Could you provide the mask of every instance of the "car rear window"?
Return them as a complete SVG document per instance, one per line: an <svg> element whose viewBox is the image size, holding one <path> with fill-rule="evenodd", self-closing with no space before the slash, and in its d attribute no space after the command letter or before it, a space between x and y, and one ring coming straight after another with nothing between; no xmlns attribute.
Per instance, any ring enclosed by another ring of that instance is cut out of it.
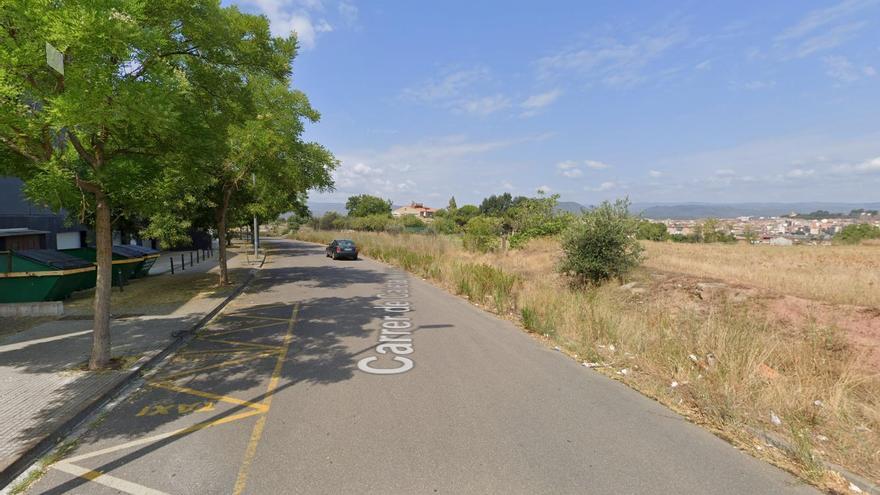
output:
<svg viewBox="0 0 880 495"><path fill-rule="evenodd" d="M338 245L345 247L349 247L354 246L354 243L352 241L348 240L339 240L341 241L337 241Z"/></svg>

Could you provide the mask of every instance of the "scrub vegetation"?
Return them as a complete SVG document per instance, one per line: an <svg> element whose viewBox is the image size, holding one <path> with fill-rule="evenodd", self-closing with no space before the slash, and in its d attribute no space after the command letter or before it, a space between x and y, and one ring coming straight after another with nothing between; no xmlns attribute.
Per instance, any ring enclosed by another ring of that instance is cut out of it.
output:
<svg viewBox="0 0 880 495"><path fill-rule="evenodd" d="M647 394L753 455L766 459L822 487L845 493L847 484L837 474L822 468L822 461L832 462L871 479L880 479L880 370L841 329L818 318L784 319L772 309L791 294L834 302L877 304L876 296L865 297L868 287L877 287L876 275L877 246L774 250L745 245L705 245L645 243L644 264L619 280L577 286L557 268L565 255L558 237L538 237L526 243L522 249L488 253L465 249L461 236L318 231L306 228L293 235L302 240L323 243L341 235L355 240L364 255L403 268L518 324L588 366ZM789 448L770 447L755 431L763 431L783 440ZM847 275L857 288L843 291ZM820 287L828 275L834 288ZM740 270L744 266L768 267L764 270ZM796 268L787 277L782 267Z"/></svg>

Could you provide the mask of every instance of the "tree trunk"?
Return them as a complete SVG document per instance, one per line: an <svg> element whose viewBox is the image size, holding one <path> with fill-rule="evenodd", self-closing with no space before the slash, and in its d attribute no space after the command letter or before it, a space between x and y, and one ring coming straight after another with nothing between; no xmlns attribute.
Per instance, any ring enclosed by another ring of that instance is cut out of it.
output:
<svg viewBox="0 0 880 495"><path fill-rule="evenodd" d="M219 255L218 259L219 269L219 285L229 285L227 258L227 213L232 190L224 190L222 203L217 214L218 233Z"/></svg>
<svg viewBox="0 0 880 495"><path fill-rule="evenodd" d="M94 303L94 317L92 343L92 351L89 363L89 369L94 370L106 367L109 363L111 355L110 315L112 272L112 226L109 200L105 193L99 191L95 193L96 201L96 214L95 219L97 276Z"/></svg>

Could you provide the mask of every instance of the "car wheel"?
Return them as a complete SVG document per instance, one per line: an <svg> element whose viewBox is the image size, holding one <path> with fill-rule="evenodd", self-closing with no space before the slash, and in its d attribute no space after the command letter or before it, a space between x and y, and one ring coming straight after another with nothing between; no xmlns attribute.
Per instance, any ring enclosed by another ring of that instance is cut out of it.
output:
<svg viewBox="0 0 880 495"><path fill-rule="evenodd" d="M358 255L354 255L353 260L358 260Z"/></svg>

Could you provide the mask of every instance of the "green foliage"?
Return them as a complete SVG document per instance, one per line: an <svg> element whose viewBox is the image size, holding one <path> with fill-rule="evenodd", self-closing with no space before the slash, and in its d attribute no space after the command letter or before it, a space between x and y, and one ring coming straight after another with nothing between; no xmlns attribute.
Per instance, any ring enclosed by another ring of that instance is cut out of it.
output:
<svg viewBox="0 0 880 495"><path fill-rule="evenodd" d="M532 238L556 235L561 234L573 219L573 214L556 211L559 195L553 195L548 197L527 198L521 197L514 200L513 206L507 210L505 218L505 229L513 232L510 238L511 247L516 248L522 247Z"/></svg>
<svg viewBox="0 0 880 495"><path fill-rule="evenodd" d="M504 193L500 195L493 195L488 197L483 200L479 208L480 214L488 216L503 217L509 209L515 206L519 202L527 198L521 196L514 199L510 193Z"/></svg>
<svg viewBox="0 0 880 495"><path fill-rule="evenodd" d="M453 216L454 220L459 227L464 227L471 219L481 214L479 208L473 205L464 205L456 210L455 214Z"/></svg>
<svg viewBox="0 0 880 495"><path fill-rule="evenodd" d="M512 294L514 286L518 280L516 275L508 274L497 268L483 264L465 263L467 264L456 264L453 268L453 280L458 294L463 295L473 302L483 304L491 302L496 312L503 314L509 311L513 306Z"/></svg>
<svg viewBox="0 0 880 495"><path fill-rule="evenodd" d="M499 245L502 224L501 220L493 217L477 216L469 220L465 227L463 241L465 248L472 251L487 252L495 249Z"/></svg>
<svg viewBox="0 0 880 495"><path fill-rule="evenodd" d="M372 215L385 215L387 216L391 214L392 200L384 200L378 197L365 194L349 197L346 203L346 208L350 217L364 217Z"/></svg>
<svg viewBox="0 0 880 495"><path fill-rule="evenodd" d="M880 228L864 223L860 224L853 224L845 226L842 230L835 235L833 239L836 242L843 244L857 244L865 240L876 239L880 238Z"/></svg>
<svg viewBox="0 0 880 495"><path fill-rule="evenodd" d="M377 232L385 231L392 222L392 218L386 214L380 213L359 217L349 217L350 223L349 228L366 231Z"/></svg>
<svg viewBox="0 0 880 495"><path fill-rule="evenodd" d="M332 211L328 211L318 219L318 221L313 226L318 230L331 230L336 228L336 223L342 217L337 213Z"/></svg>
<svg viewBox="0 0 880 495"><path fill-rule="evenodd" d="M454 234L459 232L460 228L454 219L446 216L441 216L439 217L435 215L434 220L431 224L431 228L435 233L442 234Z"/></svg>
<svg viewBox="0 0 880 495"><path fill-rule="evenodd" d="M636 234L637 239L641 240L662 241L666 240L668 236L667 228L665 224L657 222L651 222L647 220L643 220L639 222Z"/></svg>
<svg viewBox="0 0 880 495"><path fill-rule="evenodd" d="M612 204L605 201L597 207L582 214L569 228L563 236L562 243L564 257L559 266L560 271L571 276L576 284L591 283L595 284L614 277L620 278L639 264L642 247L635 238L639 221L628 212L629 200L619 200Z"/></svg>

